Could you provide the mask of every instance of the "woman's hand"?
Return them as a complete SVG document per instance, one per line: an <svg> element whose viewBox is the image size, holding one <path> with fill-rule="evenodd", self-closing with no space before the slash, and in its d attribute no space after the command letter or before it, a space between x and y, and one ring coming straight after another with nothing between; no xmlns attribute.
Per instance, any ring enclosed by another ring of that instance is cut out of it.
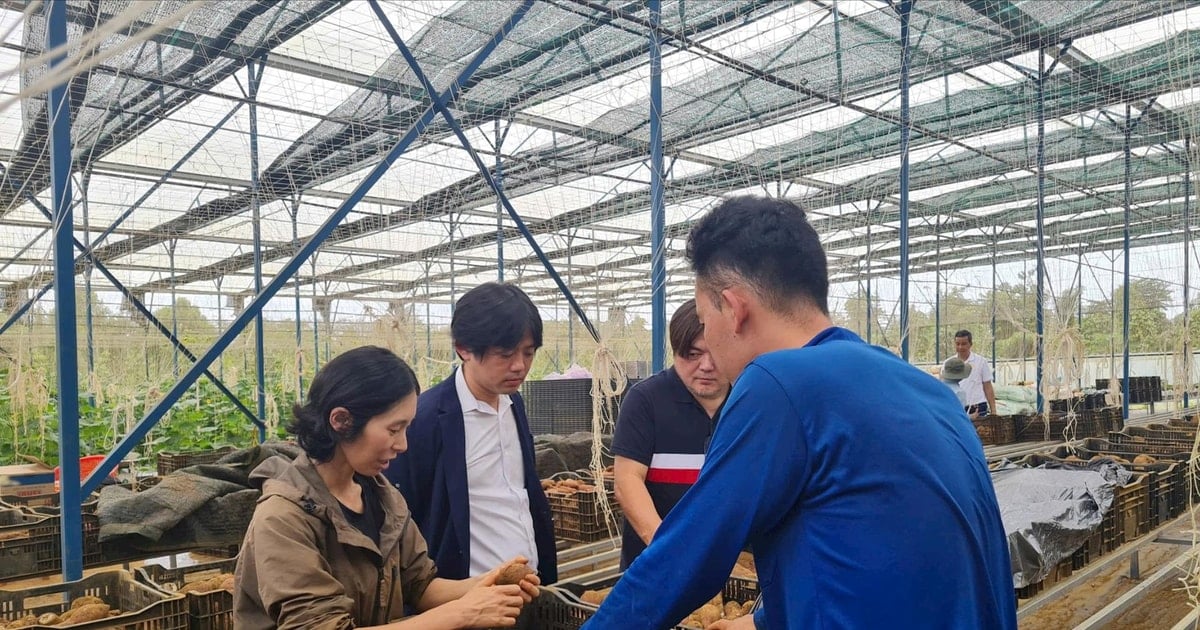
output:
<svg viewBox="0 0 1200 630"><path fill-rule="evenodd" d="M495 585L495 571L485 575L481 581L460 598L445 605L454 608L460 613L464 628L490 628L514 626L525 602L524 594L520 585Z"/></svg>
<svg viewBox="0 0 1200 630"><path fill-rule="evenodd" d="M540 578L531 570L522 577L517 584L521 589L521 595L526 605L539 595ZM528 559L522 556L517 556L483 575L481 583L494 584L507 569L515 564L527 567Z"/></svg>
<svg viewBox="0 0 1200 630"><path fill-rule="evenodd" d="M733 620L721 620L709 625L705 630L755 630L756 626L754 622L753 615L748 614Z"/></svg>

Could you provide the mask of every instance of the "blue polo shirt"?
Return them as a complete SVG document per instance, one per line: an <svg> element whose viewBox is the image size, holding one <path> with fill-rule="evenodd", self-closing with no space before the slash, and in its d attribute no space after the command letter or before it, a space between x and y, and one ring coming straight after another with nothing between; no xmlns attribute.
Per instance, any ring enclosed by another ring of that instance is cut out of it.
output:
<svg viewBox="0 0 1200 630"><path fill-rule="evenodd" d="M672 367L638 383L630 389L622 401L613 439L613 454L639 462L648 467L646 487L659 517L665 517L697 479L715 422L695 399ZM646 546L627 519L622 533L621 568L627 568Z"/></svg>
<svg viewBox="0 0 1200 630"><path fill-rule="evenodd" d="M764 605L754 618L759 629L827 628L1017 629L1015 599L1006 537L981 445L956 398L946 386L885 350L869 346L848 330L830 327L804 347L763 354L750 363L735 383L711 442L699 479L668 515L651 545L631 566L584 629L669 628L721 590L744 544L749 542L755 555Z"/></svg>

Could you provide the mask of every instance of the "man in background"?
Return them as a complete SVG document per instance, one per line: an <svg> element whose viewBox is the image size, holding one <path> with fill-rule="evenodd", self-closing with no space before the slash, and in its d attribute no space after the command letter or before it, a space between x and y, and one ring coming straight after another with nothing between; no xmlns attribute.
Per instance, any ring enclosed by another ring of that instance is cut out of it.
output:
<svg viewBox="0 0 1200 630"><path fill-rule="evenodd" d="M722 590L742 548L751 544L762 590L762 606L755 614L715 624L719 628L790 630L818 628L920 628L930 630L1016 630L1016 611L1008 543L980 441L953 394L943 384L885 350L868 345L850 331L834 326L828 316L827 256L801 208L783 199L736 197L725 200L693 227L686 252L696 277L696 303L705 341L717 367L734 385L723 408L698 479L660 525L652 543L625 572L584 630L668 629Z"/></svg>
<svg viewBox="0 0 1200 630"><path fill-rule="evenodd" d="M396 457L385 473L403 494L436 562L439 577L459 579L480 575L516 556L525 556L546 585L557 580L556 552L550 508L536 473L533 442L523 402L518 392L542 343L543 324L536 307L525 293L514 285L491 282L476 287L459 298L452 317L451 337L461 364L450 377L419 396L416 416L407 431L408 451Z"/></svg>
<svg viewBox="0 0 1200 630"><path fill-rule="evenodd" d="M954 344L957 358L972 366L969 374L958 384L963 389L965 400L965 410L970 417L983 417L997 412L993 384L992 372L988 360L984 357L972 351L973 343L972 333L968 330L964 329L956 332L954 336Z"/></svg>
<svg viewBox="0 0 1200 630"><path fill-rule="evenodd" d="M965 392L960 385L961 381L971 374L972 369L970 364L957 357L951 357L942 364L939 376L942 381L954 392L960 403L966 409L967 405ZM968 417L973 420L977 417L972 414L968 413Z"/></svg>
<svg viewBox="0 0 1200 630"><path fill-rule="evenodd" d="M686 302L676 310L669 323L669 336L675 365L631 387L622 402L613 440L615 491L625 517L622 540L621 569L625 570L650 542L662 521L697 478L721 407L730 389L730 383L716 368L703 337L703 329L696 313L695 299Z"/></svg>

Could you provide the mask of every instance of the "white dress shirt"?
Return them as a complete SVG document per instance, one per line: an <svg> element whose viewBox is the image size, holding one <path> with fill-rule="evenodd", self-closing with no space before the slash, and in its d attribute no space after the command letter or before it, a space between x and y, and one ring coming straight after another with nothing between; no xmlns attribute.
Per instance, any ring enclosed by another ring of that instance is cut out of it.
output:
<svg viewBox="0 0 1200 630"><path fill-rule="evenodd" d="M538 561L528 493L524 484L524 467L520 442L510 396L500 395L498 410L476 399L467 386L462 368L456 370L456 389L463 412L469 509L470 547L470 576L476 576L485 573L515 556L522 555L529 559L529 566L536 570Z"/></svg>
<svg viewBox="0 0 1200 630"><path fill-rule="evenodd" d="M966 400L965 406L988 402L983 387L983 383L989 383L993 381L990 365L986 358L971 351L966 362L971 365L971 373L958 384L963 390L962 398ZM989 412L994 414L998 411L990 408Z"/></svg>

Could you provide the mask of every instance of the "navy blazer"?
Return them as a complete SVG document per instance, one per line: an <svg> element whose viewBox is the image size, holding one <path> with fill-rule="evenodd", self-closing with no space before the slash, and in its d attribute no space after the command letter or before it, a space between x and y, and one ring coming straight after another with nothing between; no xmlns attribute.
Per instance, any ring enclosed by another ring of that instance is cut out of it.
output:
<svg viewBox="0 0 1200 630"><path fill-rule="evenodd" d="M397 456L386 470L385 475L405 497L413 517L427 542L430 556L436 563L439 577L453 579L469 578L470 556L469 511L463 414L452 373L448 378L419 396L416 415L407 431L408 451ZM557 559L550 507L536 472L533 441L522 399L519 394L512 394L512 406L521 446L526 490L528 495L538 557L538 573L543 585L557 582Z"/></svg>

